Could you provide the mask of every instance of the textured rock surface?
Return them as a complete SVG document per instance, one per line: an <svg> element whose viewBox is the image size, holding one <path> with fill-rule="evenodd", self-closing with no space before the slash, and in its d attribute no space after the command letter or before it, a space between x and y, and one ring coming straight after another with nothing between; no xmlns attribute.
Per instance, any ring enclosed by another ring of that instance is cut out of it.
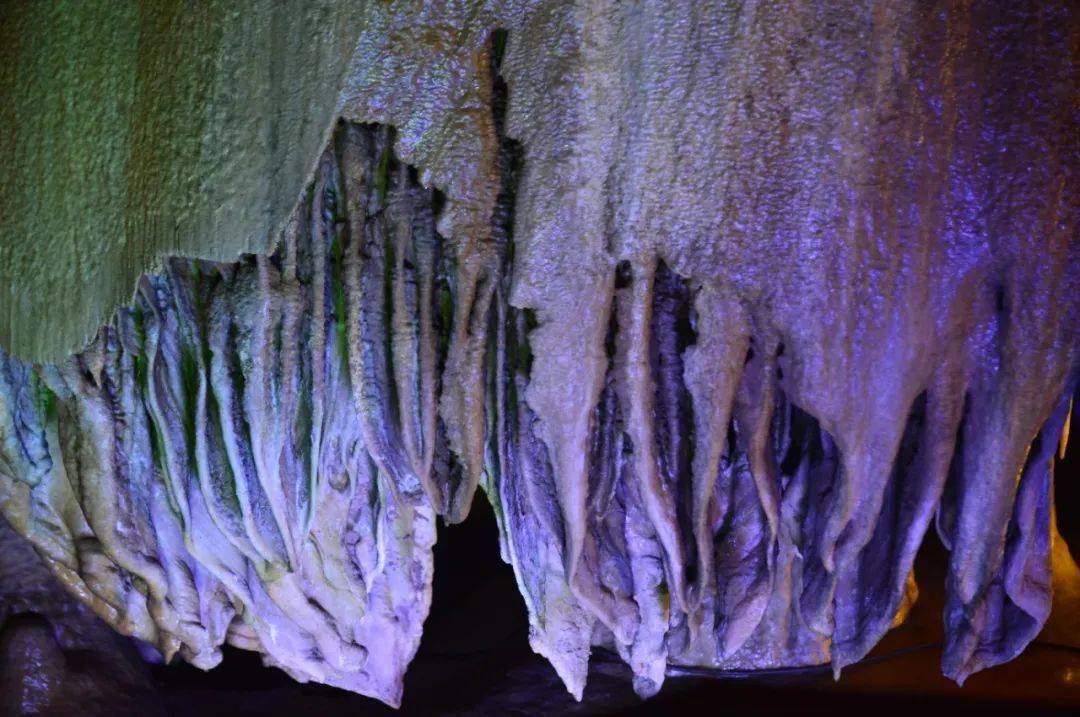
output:
<svg viewBox="0 0 1080 717"><path fill-rule="evenodd" d="M630 664L642 695L658 690L668 664L751 667L831 662L836 670L861 658L914 600L913 557L932 519L950 551L943 671L956 679L1015 656L1038 632L1050 611L1052 460L1077 385L1080 313L1080 117L1077 112L1080 19L1069 3L621 3L581 0L523 6L368 4L335 107L346 120L389 122L399 130L342 123L274 252L226 264L175 259L140 283L137 297L76 357L35 367L7 357L0 378L0 480L4 513L72 589L117 627L199 664L212 665L223 639L259 650L294 673L395 701L428 603L435 514L463 520L477 485L486 488L530 615L532 644L580 695L591 644L609 645ZM239 229L201 234L196 253L223 259L274 224L270 211ZM10 261L16 297L50 296L30 290L33 267ZM11 332L11 344L23 354L47 347L52 331L31 340ZM21 297L7 312L24 326L40 322Z"/></svg>
<svg viewBox="0 0 1080 717"><path fill-rule="evenodd" d="M302 680L314 679L397 703L405 667L415 652L430 599L434 511L422 485L434 459L432 289L436 246L430 195L390 159L389 134L351 128L324 158L318 179L274 257L250 257L234 265L171 259L163 275L143 278L135 306L121 311L84 352L32 374L26 365L4 357L0 374L1 455L0 508L16 530L30 539L62 582L112 625L157 647L167 660L176 654L206 669L218 663L222 642L262 651L267 659ZM405 313L383 314L383 301L389 291L399 292ZM390 346L414 362L390 363Z"/></svg>
<svg viewBox="0 0 1080 717"><path fill-rule="evenodd" d="M31 545L0 518L0 711L4 714L165 714L164 705L156 694L149 672L133 646L92 613L89 608L57 583Z"/></svg>
<svg viewBox="0 0 1080 717"><path fill-rule="evenodd" d="M0 153L5 160L0 168L0 344L21 357L54 360L83 346L116 307L128 303L140 273L161 268L164 257L175 255L233 261L241 252L270 252L305 187L338 116L397 124L401 154L423 166L426 179L454 191L443 221L447 236L474 236L476 216L485 224L494 198L486 42L497 21L482 2L455 2L322 0L284 3L265 0L71 2L5 3L0 9ZM47 310L54 314L50 331L43 332L28 318ZM513 15L507 3L498 3L504 18Z"/></svg>

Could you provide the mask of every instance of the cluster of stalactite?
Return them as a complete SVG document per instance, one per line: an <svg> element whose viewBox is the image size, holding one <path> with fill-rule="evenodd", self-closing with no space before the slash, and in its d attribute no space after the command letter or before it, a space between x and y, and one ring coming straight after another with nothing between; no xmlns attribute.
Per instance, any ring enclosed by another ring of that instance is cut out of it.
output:
<svg viewBox="0 0 1080 717"><path fill-rule="evenodd" d="M379 78L438 77L437 66L375 68L350 90L331 143L274 253L229 264L170 258L85 350L61 362L32 365L0 353L0 509L72 592L118 629L206 668L218 661L223 641L258 651L290 673L396 702L429 605L435 520L463 521L480 486L496 510L503 556L512 566L531 621L530 641L580 697L592 645L605 645L628 662L641 695L654 693L670 665L751 668L830 663L836 671L862 658L916 598L913 558L932 522L948 550L943 671L955 680L1015 656L1038 633L1051 608L1052 454L1066 428L1080 365L1080 249L1076 195L1076 117L1060 105L1077 83L1068 56L1070 10L889 3L610 3L538 2L478 52L471 33L458 103L423 102L426 79L397 116ZM380 106L403 130L359 123L361 100Z"/></svg>
<svg viewBox="0 0 1080 717"><path fill-rule="evenodd" d="M778 335L749 331L661 260L619 262L612 270L596 369L597 400L565 394L572 375L589 366L580 344L538 354L536 314L510 305L513 248L509 234L518 149L506 141L500 162L505 180L489 242L467 251L441 239L433 227L439 198L393 157L390 129L343 123L277 252L228 264L174 259L162 274L143 278L134 306L121 311L88 348L64 362L33 367L5 355L0 363L0 509L67 587L117 629L207 669L218 662L223 641L253 650L297 677L348 688L396 704L429 604L436 515L462 520L480 483L497 511L504 557L512 564L530 616L532 646L551 661L574 694L581 695L592 644L616 650L633 670L640 694L658 690L668 665L757 668L830 662L836 670L863 657L916 598L912 561L932 518L952 551L944 670L957 678L1015 655L1041 628L1050 608L1051 466L1069 411L1069 388L1060 376L1058 396L1045 397L1027 441L1002 444L994 409L1002 392L971 393L947 364L928 387L906 387L903 396L865 397L869 415L884 413L890 430L873 444L834 435L792 397L788 376L802 367Z"/></svg>
<svg viewBox="0 0 1080 717"><path fill-rule="evenodd" d="M438 355L436 265L441 260L433 223L432 191L421 189L411 169L392 161L388 130L344 126L320 166L320 174L274 256L250 256L232 265L176 259L159 275L144 277L133 307L122 310L85 350L66 361L34 368L6 356L0 365L0 498L4 515L17 531L31 540L61 582L117 629L205 669L218 663L223 642L255 650L299 679L323 682L398 703L404 669L415 652L429 604L437 501L431 483L439 445L434 397Z"/></svg>

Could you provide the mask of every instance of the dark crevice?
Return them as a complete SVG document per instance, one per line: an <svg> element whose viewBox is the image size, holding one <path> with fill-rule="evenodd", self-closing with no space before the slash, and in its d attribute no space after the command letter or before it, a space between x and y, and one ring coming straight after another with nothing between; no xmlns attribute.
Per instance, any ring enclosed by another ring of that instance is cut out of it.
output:
<svg viewBox="0 0 1080 717"><path fill-rule="evenodd" d="M619 329L616 312L614 305L609 318L604 344L607 364L600 398L593 411L590 432L589 504L593 514L600 515L604 513L614 495L620 456L617 455L619 440L623 430L623 421L615 384L616 343Z"/></svg>
<svg viewBox="0 0 1080 717"><path fill-rule="evenodd" d="M1064 456L1059 450L1054 459L1054 477L1053 490L1059 531L1075 557L1080 556L1080 510L1075 509L1080 505L1080 459L1080 425L1077 421L1076 411L1080 404L1080 389L1074 392L1072 405L1073 411L1072 424L1064 450Z"/></svg>
<svg viewBox="0 0 1080 717"><path fill-rule="evenodd" d="M926 428L927 394L925 390L913 401L891 470L873 535L860 554L859 575L858 581L862 595L866 596L858 615L860 622L858 632L862 633L863 624L873 617L872 607L886 605L895 586L892 570L900 560L904 542L913 517L910 513L911 507L926 502L921 495L917 501L913 499L930 477L925 475L912 475L911 470L921 449Z"/></svg>
<svg viewBox="0 0 1080 717"><path fill-rule="evenodd" d="M684 378L684 359L687 349L696 343L697 337L691 322L692 295L686 280L660 261L656 271L652 301L652 321L650 357L654 387L654 408L656 448L662 475L676 497L676 510L681 542L686 552L687 580L696 581L696 543L693 533L693 495L690 466L695 438L691 397Z"/></svg>
<svg viewBox="0 0 1080 717"><path fill-rule="evenodd" d="M1004 316L1006 311L1006 293L1004 285L998 283L994 289L994 300L995 312L1000 316Z"/></svg>

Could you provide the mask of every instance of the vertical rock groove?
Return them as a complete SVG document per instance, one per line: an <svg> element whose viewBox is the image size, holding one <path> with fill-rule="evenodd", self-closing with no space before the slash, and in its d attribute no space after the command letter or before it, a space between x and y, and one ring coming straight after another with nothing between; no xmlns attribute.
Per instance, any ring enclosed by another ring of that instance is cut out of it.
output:
<svg viewBox="0 0 1080 717"><path fill-rule="evenodd" d="M416 649L430 597L435 508L442 502L431 472L436 443L434 291L437 249L431 191L421 188L413 171L393 158L390 129L342 124L275 255L245 257L232 265L181 259L170 260L163 274L144 278L134 306L121 310L84 351L65 362L36 369L4 356L3 513L36 545L65 584L120 630L206 668L217 663L223 641L254 649L299 679L314 679L398 703L404 669Z"/></svg>

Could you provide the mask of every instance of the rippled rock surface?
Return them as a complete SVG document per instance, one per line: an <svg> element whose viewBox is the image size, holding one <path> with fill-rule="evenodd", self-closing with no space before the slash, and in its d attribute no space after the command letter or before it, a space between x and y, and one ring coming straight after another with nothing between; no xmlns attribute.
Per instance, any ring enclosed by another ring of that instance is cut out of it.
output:
<svg viewBox="0 0 1080 717"><path fill-rule="evenodd" d="M949 549L943 671L955 680L1013 657L1039 632L1050 610L1054 452L1066 429L1080 369L1080 238L1077 13L1066 3L805 3L778 8L768 4L555 2L488 8L437 26L461 43L408 44L351 69L332 138L274 251L226 263L175 258L141 280L136 297L73 358L33 366L5 354L0 365L0 508L72 592L118 629L207 668L225 641L259 651L288 672L396 702L429 605L435 520L464 520L477 486L487 491L531 621L530 643L580 696L591 645L609 646L631 666L639 694L656 692L669 665L758 668L831 662L836 671L862 658L917 597L913 558L931 522ZM419 37L430 17L403 13L386 37ZM453 63L436 64L434 46L452 48Z"/></svg>
<svg viewBox="0 0 1080 717"><path fill-rule="evenodd" d="M433 289L435 245L430 191L421 189L404 168L390 167L389 135L353 127L343 131L322 166L324 171L277 253L228 265L174 259L164 274L143 278L135 306L121 311L88 348L70 359L35 371L5 357L2 370L3 476L0 485L4 514L19 532L31 539L64 584L119 630L208 669L218 662L223 641L254 650L300 679L319 681L398 703L404 669L416 650L430 598L435 509L423 490L435 459ZM387 297L397 293L401 313L384 311Z"/></svg>

